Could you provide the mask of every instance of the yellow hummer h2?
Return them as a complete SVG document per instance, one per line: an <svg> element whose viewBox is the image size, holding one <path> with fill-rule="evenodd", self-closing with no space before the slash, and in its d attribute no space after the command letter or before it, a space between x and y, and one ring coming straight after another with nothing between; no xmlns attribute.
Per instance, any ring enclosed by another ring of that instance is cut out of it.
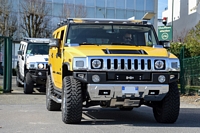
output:
<svg viewBox="0 0 200 133"><path fill-rule="evenodd" d="M153 26L146 23L148 21L108 19L68 19L62 22L59 26L53 33L54 39L51 40L49 54L49 67L46 90L46 106L49 111L58 110L62 109L62 119L64 123L80 123L82 116L82 107L87 107L95 105L99 105L102 107L107 107L118 108L121 110L131 110L135 107L139 107L142 105L146 105L152 107L154 116L157 122L166 123L173 123L178 119L180 104L179 91L177 85L177 81L179 77L180 66L179 61L174 55L168 52L165 48L169 47L171 43L164 41L159 41ZM130 34L129 38L123 35ZM129 42L123 40L128 38Z"/></svg>

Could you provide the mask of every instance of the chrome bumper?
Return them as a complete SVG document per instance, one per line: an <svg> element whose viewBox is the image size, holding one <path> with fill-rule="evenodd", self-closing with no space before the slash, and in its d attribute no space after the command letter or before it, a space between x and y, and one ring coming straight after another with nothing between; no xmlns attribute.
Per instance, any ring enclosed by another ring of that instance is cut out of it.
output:
<svg viewBox="0 0 200 133"><path fill-rule="evenodd" d="M167 84L127 84L88 84L88 90L90 98L93 101L107 101L112 99L121 98L127 99L136 98L141 98L147 101L159 101L163 99L169 90L169 85Z"/></svg>

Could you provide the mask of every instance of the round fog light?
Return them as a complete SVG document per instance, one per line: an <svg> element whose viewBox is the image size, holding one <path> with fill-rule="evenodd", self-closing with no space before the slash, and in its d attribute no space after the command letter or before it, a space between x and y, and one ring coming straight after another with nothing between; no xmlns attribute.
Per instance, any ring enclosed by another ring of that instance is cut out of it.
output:
<svg viewBox="0 0 200 133"><path fill-rule="evenodd" d="M166 77L164 75L160 75L158 78L158 80L161 84L162 83L166 81Z"/></svg>
<svg viewBox="0 0 200 133"><path fill-rule="evenodd" d="M37 72L39 73L37 74L41 76L43 74L41 72Z"/></svg>
<svg viewBox="0 0 200 133"><path fill-rule="evenodd" d="M93 75L92 77L92 81L95 82L99 82L100 80L100 79L99 75Z"/></svg>

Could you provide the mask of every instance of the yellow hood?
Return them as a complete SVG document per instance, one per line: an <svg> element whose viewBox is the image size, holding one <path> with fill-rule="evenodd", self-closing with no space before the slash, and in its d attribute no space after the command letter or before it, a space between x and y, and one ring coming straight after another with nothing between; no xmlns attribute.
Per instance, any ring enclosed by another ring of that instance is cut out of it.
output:
<svg viewBox="0 0 200 133"><path fill-rule="evenodd" d="M168 53L166 49L162 48L157 48L142 46L128 46L110 45L103 45L99 46L95 45L82 45L78 47L68 47L66 50L65 48L66 52L72 53L70 54L74 57L91 56L149 56L164 57L168 57ZM146 52L146 54L107 54L102 50L107 50L105 49L112 50L142 50Z"/></svg>

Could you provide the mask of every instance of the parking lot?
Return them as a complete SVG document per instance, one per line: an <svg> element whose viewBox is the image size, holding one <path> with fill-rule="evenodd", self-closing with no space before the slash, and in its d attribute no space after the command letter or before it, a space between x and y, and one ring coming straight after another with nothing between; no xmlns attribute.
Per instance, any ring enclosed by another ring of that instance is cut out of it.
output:
<svg viewBox="0 0 200 133"><path fill-rule="evenodd" d="M119 111L121 110L111 108L107 109L101 108L98 106L87 108L83 108L83 118L80 124L72 125L63 124L61 116L61 111L51 112L47 111L45 103L46 98L44 92L37 91L30 95L23 94L23 88L19 88L15 86L15 77L13 77L12 87L13 91L9 94L0 94L0 132L3 133L42 133L46 132L53 133L63 133L61 132L68 133L117 133L122 132L126 133L133 132L149 133L172 132L179 132L186 133L190 132L195 133L199 132L200 128L200 122L199 124L200 114L200 104L189 103L186 101L181 100L181 105L180 114L178 119L176 123L172 124L161 124L156 122L153 116L152 109L148 107L144 106L136 108L131 111Z"/></svg>

